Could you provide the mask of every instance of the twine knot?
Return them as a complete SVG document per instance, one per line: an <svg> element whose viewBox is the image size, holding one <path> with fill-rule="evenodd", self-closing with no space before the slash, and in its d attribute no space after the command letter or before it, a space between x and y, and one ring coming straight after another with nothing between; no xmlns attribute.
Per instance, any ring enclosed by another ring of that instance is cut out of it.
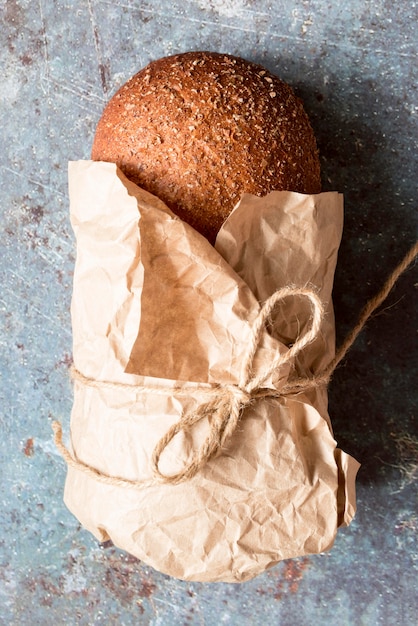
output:
<svg viewBox="0 0 418 626"><path fill-rule="evenodd" d="M249 404L253 398L252 394L244 389L242 389L237 385L226 385L224 388L229 392L231 399L231 404L235 402L242 406Z"/></svg>

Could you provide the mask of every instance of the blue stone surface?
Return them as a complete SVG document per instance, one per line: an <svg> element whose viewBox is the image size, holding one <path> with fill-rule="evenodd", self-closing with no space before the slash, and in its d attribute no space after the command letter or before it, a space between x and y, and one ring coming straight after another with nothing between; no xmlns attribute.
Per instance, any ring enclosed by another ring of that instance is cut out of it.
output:
<svg viewBox="0 0 418 626"><path fill-rule="evenodd" d="M0 480L0 623L6 625L107 624L194 625L241 624L320 625L414 625L418 614L418 572L417 277L416 266L405 272L380 310L368 324L330 384L330 409L337 443L363 463L358 478L358 513L351 527L341 531L330 553L283 562L253 581L239 585L186 583L163 576L111 546L100 546L67 511L62 500L65 466L52 441L51 419L61 418L67 431L73 395L68 373L72 350L70 306L75 249L70 223L67 188L67 160L89 158L96 123L107 100L130 76L153 59L178 52L203 49L236 54L262 64L291 84L304 102L317 137L321 155L324 188L345 193L346 219L334 290L338 341L352 328L361 309L417 238L418 111L417 2L303 0L165 0L156 1L113 0L1 0L0 177Z"/></svg>

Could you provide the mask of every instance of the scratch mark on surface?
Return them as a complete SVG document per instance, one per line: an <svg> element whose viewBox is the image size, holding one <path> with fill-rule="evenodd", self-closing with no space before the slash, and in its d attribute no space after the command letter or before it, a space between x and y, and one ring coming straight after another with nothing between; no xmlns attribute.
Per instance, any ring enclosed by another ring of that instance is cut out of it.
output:
<svg viewBox="0 0 418 626"><path fill-rule="evenodd" d="M271 13L267 11L257 11L255 8L247 9L243 6L240 10L240 12L244 15L248 15L250 19L254 17L262 16L263 17L271 17Z"/></svg>
<svg viewBox="0 0 418 626"><path fill-rule="evenodd" d="M138 11L142 13L148 13L166 19L170 24L174 20L215 27L215 30L221 28L262 36L268 36L271 41L277 40L295 42L301 44L306 45L306 38L302 34L298 36L267 30L263 30L255 26L246 28L229 23L194 18L175 12L169 13L141 7L127 3L118 3L119 7L132 11ZM351 47L359 48L363 51L372 50L373 54L382 55L387 56L387 49L375 48L363 41L360 46L355 39L347 40L347 43L339 39L335 41L327 40L327 46L340 49ZM407 58L415 58L415 39L411 44L411 51L405 52L397 50L397 56ZM114 3L109 0L100 0L101 4L113 5ZM245 11L251 16L252 12L248 10Z"/></svg>
<svg viewBox="0 0 418 626"><path fill-rule="evenodd" d="M87 0L88 8L93 35L95 48L98 64L99 73L104 94L107 96L109 90L108 86L109 70L107 66L104 62L103 57L101 52L99 34L98 28L94 16L93 9L91 0Z"/></svg>
<svg viewBox="0 0 418 626"><path fill-rule="evenodd" d="M21 173L11 168L2 165L2 170L7 171L20 178L23 178L25 181L38 186L42 188L53 192L56 196L66 197L66 195L54 187L49 186L37 180L28 177L25 173Z"/></svg>
<svg viewBox="0 0 418 626"><path fill-rule="evenodd" d="M49 52L48 47L47 32L42 4L41 0L39 0L38 4L39 8L39 12L42 26L41 32L43 36L43 49L45 69L45 73L44 75L46 83L46 92L43 88L44 93L49 96L50 94L50 82L49 59ZM42 79L41 81L41 87L42 85Z"/></svg>
<svg viewBox="0 0 418 626"><path fill-rule="evenodd" d="M9 274L16 280L17 284L25 285L29 283L26 276L15 271L11 269L9 269ZM10 293L13 293L13 295L17 295L14 290L10 290Z"/></svg>
<svg viewBox="0 0 418 626"><path fill-rule="evenodd" d="M178 610L178 606L166 600L164 600L158 597L155 597L153 598L155 602L163 604L168 606L176 610Z"/></svg>
<svg viewBox="0 0 418 626"><path fill-rule="evenodd" d="M96 112L93 107L89 107L82 103L81 98L77 100L75 100L74 105L83 111L84 111L90 114L96 115L98 113L100 114L103 108L103 106L99 108L98 108ZM57 97L58 97L62 98L66 103L68 102L63 93L59 94L58 92Z"/></svg>
<svg viewBox="0 0 418 626"><path fill-rule="evenodd" d="M53 249L48 249L48 252L46 253L40 248L37 252L40 257L48 264L54 266L52 267L56 267L57 260L61 262L63 262L64 258L62 254ZM55 257L56 258L52 258L50 257Z"/></svg>
<svg viewBox="0 0 418 626"><path fill-rule="evenodd" d="M57 92L57 97L63 98L66 103L68 99L67 93L73 94L77 97L70 102L82 110L94 115L101 114L107 99L93 93L87 94L72 88L66 84L56 80L52 80L51 82L59 87L60 91Z"/></svg>
<svg viewBox="0 0 418 626"><path fill-rule="evenodd" d="M30 308L30 317L33 321L36 317L48 321L48 327L53 333L53 328L58 328L61 336L71 338L72 334L71 330L66 325L62 323L58 317L53 317L45 312L32 301ZM21 295L16 288L16 286L9 288L3 286L3 290L5 297L10 295L10 299L6 299L4 302L7 309L10 309L12 302L17 302L20 306L22 301ZM15 309L19 311L19 308Z"/></svg>
<svg viewBox="0 0 418 626"><path fill-rule="evenodd" d="M95 87L94 80L93 82L83 79L83 76L77 74L77 80L75 80L71 81L71 83L81 87L80 88L85 90L89 93L93 92L92 91ZM106 98L102 95L101 95L94 93L94 97L101 100L102 101L106 101Z"/></svg>
<svg viewBox="0 0 418 626"><path fill-rule="evenodd" d="M80 89L73 88L67 84L69 83L63 83L57 80L52 80L51 82L56 85L62 89L62 91L66 91L76 95L79 98L86 100L90 103L95 100L102 106L106 102L106 98L92 92L86 92L80 84ZM77 85L74 86L77 87Z"/></svg>
<svg viewBox="0 0 418 626"><path fill-rule="evenodd" d="M53 327L58 327L61 336L66 336L72 338L72 332L57 318L52 317L44 312L39 308L31 304L32 311L36 313L39 318L47 320L50 324L49 328L52 330Z"/></svg>
<svg viewBox="0 0 418 626"><path fill-rule="evenodd" d="M9 275L2 286L4 298L0 302L4 302L5 306L7 310L12 310L11 303L17 303L16 311L22 309L22 290L25 290L30 283L26 275L22 275L10 269L9 270ZM58 327L61 336L65 336L72 337L72 331L63 324L59 317L54 317L46 312L40 307L45 305L45 300L42 299L42 295L36 295L36 302L33 297L30 302L30 318L34 319L34 314L42 319L47 319L49 323L49 328Z"/></svg>

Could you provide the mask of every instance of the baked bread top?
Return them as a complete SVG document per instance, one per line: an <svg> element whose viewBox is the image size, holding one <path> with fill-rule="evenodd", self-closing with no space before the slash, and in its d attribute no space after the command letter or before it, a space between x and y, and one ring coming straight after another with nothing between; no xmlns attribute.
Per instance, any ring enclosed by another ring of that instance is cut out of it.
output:
<svg viewBox="0 0 418 626"><path fill-rule="evenodd" d="M230 55L208 52L189 52L155 60L131 78L109 101L98 124L92 150L92 159L116 163L130 180L162 199L175 213L213 242L221 225L245 192L261 196L273 190L286 190L307 193L319 193L321 189L319 159L314 134L302 104L288 85L261 66Z"/></svg>

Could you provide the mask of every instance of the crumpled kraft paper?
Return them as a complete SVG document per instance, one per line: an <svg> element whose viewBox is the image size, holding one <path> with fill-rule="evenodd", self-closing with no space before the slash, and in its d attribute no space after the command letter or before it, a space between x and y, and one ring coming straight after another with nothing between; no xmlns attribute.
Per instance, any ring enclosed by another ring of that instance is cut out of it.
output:
<svg viewBox="0 0 418 626"><path fill-rule="evenodd" d="M74 458L104 474L138 482L152 477L150 459L157 442L182 415L199 407L202 387L237 383L251 331L262 302L280 287L289 285L314 287L327 308L320 336L299 354L293 368L285 365L265 384L278 390L293 375L314 375L330 362L334 353L334 321L330 295L342 228L343 196L333 192L312 196L287 192L273 192L263 198L245 195L220 230L215 247L175 216L160 200L129 182L114 164L79 160L69 164L71 219L78 243L72 306L74 365L83 375L101 381L176 387L167 396L125 388L85 385L75 380L71 429L71 448ZM359 463L336 447L327 410L327 389L319 388L301 393L256 401L245 409L238 427L223 451L192 478L178 485L160 484L140 489L101 483L76 468L68 467L64 498L69 509L98 540L112 542L163 573L185 580L239 582L252 578L283 559L321 552L332 546L339 526L349 524L355 512L355 478ZM261 372L277 353L283 354L309 324L309 308L305 300L295 297L278 306L269 326L262 335L253 365L254 373ZM200 423L190 432L178 434L163 453L160 466L167 475L180 469L207 434L208 423Z"/></svg>

